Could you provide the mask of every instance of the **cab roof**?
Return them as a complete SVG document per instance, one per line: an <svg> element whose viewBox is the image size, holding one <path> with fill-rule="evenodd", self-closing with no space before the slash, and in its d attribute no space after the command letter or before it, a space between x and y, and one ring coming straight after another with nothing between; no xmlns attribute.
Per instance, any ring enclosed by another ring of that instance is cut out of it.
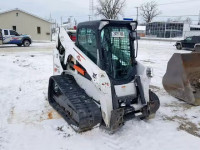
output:
<svg viewBox="0 0 200 150"><path fill-rule="evenodd" d="M101 22L104 21L109 21L109 24L114 24L118 25L116 24L121 25L130 25L131 22L135 22L137 25L137 21L131 21L117 20L103 19L101 20L89 21L80 23L78 24L78 28L87 27L98 29L100 25Z"/></svg>

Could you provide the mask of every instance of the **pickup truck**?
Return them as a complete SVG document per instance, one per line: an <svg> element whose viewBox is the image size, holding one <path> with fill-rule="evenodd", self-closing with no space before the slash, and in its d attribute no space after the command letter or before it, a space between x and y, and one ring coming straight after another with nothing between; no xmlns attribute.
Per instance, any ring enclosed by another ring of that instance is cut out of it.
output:
<svg viewBox="0 0 200 150"><path fill-rule="evenodd" d="M200 52L200 43L198 43L195 45L194 52Z"/></svg>
<svg viewBox="0 0 200 150"><path fill-rule="evenodd" d="M175 45L178 50L181 50L182 48L193 49L194 49L196 44L199 43L200 43L200 36L193 36L191 37L187 37L186 39L179 41L177 41Z"/></svg>
<svg viewBox="0 0 200 150"><path fill-rule="evenodd" d="M0 29L0 45L7 44L15 44L19 46L21 46L23 45L25 47L31 46L30 45L32 42L31 37L28 35L21 35L16 32L17 31L5 29Z"/></svg>

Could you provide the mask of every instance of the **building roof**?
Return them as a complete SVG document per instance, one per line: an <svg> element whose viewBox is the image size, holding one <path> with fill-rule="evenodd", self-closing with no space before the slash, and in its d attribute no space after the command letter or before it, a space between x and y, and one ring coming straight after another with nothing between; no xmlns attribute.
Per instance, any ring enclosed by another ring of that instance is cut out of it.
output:
<svg viewBox="0 0 200 150"><path fill-rule="evenodd" d="M200 28L200 25L190 25L191 28Z"/></svg>
<svg viewBox="0 0 200 150"><path fill-rule="evenodd" d="M14 11L20 11L27 14L42 20L48 22L49 23L53 23L48 20L35 15L31 13L30 13L18 8L16 8L14 9L4 11L0 11L0 15L3 14Z"/></svg>
<svg viewBox="0 0 200 150"><path fill-rule="evenodd" d="M90 27L95 29L99 29L100 23L103 21L108 21L110 25L114 24L115 25L119 24L122 25L128 25L126 24L131 25L129 24L133 22L138 23L135 21L131 21L117 20L105 19L101 19L103 20L98 20L90 21L82 22L78 24L78 28L83 27Z"/></svg>
<svg viewBox="0 0 200 150"><path fill-rule="evenodd" d="M183 24L185 23L180 21L180 22L173 21L169 22L165 21L154 21L149 23L174 23L172 24L176 23L179 24Z"/></svg>

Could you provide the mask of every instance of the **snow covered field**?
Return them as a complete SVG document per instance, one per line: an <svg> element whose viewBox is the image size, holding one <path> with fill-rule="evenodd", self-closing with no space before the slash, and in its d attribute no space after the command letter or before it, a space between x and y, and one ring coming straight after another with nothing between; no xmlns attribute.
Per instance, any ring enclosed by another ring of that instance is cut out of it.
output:
<svg viewBox="0 0 200 150"><path fill-rule="evenodd" d="M119 149L124 150L181 150L200 150L200 107L194 107L178 100L168 95L162 87L162 77L166 70L167 62L173 53L177 52L173 46L174 43L167 42L147 41L143 40L139 42L139 54L138 59L146 65L154 68L154 76L151 87L158 95L161 102L161 106L154 119L146 121L142 121L135 119L129 121L117 132L111 135L105 130L100 128L96 128L90 131L80 134L74 132L67 124L49 105L47 99L47 94L48 80L52 73L52 50L55 46L54 43L34 44L30 48L8 46L10 47L0 47L0 150L86 150L115 150ZM182 53L187 51L178 51Z"/></svg>

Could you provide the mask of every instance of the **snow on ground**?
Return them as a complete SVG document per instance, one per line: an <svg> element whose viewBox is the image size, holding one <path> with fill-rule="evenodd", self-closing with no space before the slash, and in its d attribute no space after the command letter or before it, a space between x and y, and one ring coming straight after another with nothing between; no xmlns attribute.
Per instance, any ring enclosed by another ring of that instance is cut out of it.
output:
<svg viewBox="0 0 200 150"><path fill-rule="evenodd" d="M96 128L91 131L79 134L74 132L68 125L48 104L47 99L48 78L52 75L52 50L56 45L53 43L33 44L30 48L8 46L10 47L0 47L0 150L41 150L45 149L52 150L78 150L82 149L93 150L115 150L119 149L152 150L200 150L200 107L196 107L189 105L170 96L166 93L162 86L162 77L166 70L167 62L173 53L177 52L173 46L174 43L166 42L146 41L144 40L139 42L139 54L138 59L146 65L154 68L154 76L151 87L159 96L161 103L161 107L153 120L143 121L135 119L128 121L119 131L114 134L110 134L102 128ZM188 52L186 51L178 51L181 52Z"/></svg>

